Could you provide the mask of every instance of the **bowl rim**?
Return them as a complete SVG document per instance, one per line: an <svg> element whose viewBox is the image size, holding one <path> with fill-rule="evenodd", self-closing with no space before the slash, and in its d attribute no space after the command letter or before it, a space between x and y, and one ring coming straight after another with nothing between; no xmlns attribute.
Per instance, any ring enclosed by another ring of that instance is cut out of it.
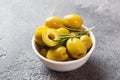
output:
<svg viewBox="0 0 120 80"><path fill-rule="evenodd" d="M91 55L95 47L96 42L95 37L92 31L88 32L90 33L90 36L92 40L93 44L91 48L85 56L79 59L70 61L63 61L65 62L58 61L54 61L46 58L41 55L40 54L35 47L35 39L33 35L32 42L32 47L36 54L38 56L42 59L50 63L61 64L62 65L63 63L63 65L67 64L76 63L85 59ZM85 29L88 29L86 26L82 25Z"/></svg>

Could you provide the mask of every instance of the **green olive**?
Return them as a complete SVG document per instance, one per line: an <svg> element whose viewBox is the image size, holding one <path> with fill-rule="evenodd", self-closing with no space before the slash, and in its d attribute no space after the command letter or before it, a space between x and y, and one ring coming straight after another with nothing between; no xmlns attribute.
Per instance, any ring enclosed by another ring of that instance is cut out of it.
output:
<svg viewBox="0 0 120 80"><path fill-rule="evenodd" d="M85 56L87 51L86 52L86 47L85 46L81 40L77 38L71 38L67 40L66 45L68 52L73 58L80 58L84 56Z"/></svg>
<svg viewBox="0 0 120 80"><path fill-rule="evenodd" d="M57 31L54 29L48 28L50 29L45 29L42 34L42 39L45 44L49 47L52 47L58 44L59 43L53 40L58 40L59 39Z"/></svg>
<svg viewBox="0 0 120 80"><path fill-rule="evenodd" d="M45 20L45 25L49 27L50 28L58 29L59 28L63 26L63 21L60 17L54 16L50 17Z"/></svg>
<svg viewBox="0 0 120 80"><path fill-rule="evenodd" d="M63 19L64 25L71 28L77 28L77 29L81 28L82 24L83 24L83 20L82 19L79 15L75 14L68 14L70 15L66 15Z"/></svg>
<svg viewBox="0 0 120 80"><path fill-rule="evenodd" d="M68 54L66 52L66 48L63 46L61 46L55 49L52 49L52 48L49 50L48 51L46 57L51 60L59 61L63 61L68 59Z"/></svg>
<svg viewBox="0 0 120 80"><path fill-rule="evenodd" d="M40 50L40 54L45 57L46 57L47 51L48 53L48 48L42 48L44 49Z"/></svg>
<svg viewBox="0 0 120 80"><path fill-rule="evenodd" d="M48 27L46 26L38 26L40 27L36 27L38 28L36 29L34 34L35 40L39 45L44 45L44 43L42 39L42 32Z"/></svg>
<svg viewBox="0 0 120 80"><path fill-rule="evenodd" d="M63 28L60 28L56 30L58 33L59 34L70 34L70 31L68 29L61 27Z"/></svg>
<svg viewBox="0 0 120 80"><path fill-rule="evenodd" d="M80 40L81 38L81 40L84 44L87 50L89 50L90 49L92 45L92 41L90 37L88 35L84 35L82 36L81 36Z"/></svg>

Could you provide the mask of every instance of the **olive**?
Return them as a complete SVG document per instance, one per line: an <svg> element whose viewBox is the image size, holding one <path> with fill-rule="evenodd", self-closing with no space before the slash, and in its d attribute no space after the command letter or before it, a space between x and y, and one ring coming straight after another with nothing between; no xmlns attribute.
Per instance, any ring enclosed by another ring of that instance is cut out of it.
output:
<svg viewBox="0 0 120 80"><path fill-rule="evenodd" d="M70 31L68 29L61 27L63 28L60 28L56 30L58 33L59 34L70 34Z"/></svg>
<svg viewBox="0 0 120 80"><path fill-rule="evenodd" d="M86 47L85 46L81 40L77 38L71 38L67 40L66 45L68 52L73 58L80 58L84 56L85 56L87 51L86 52Z"/></svg>
<svg viewBox="0 0 120 80"><path fill-rule="evenodd" d="M58 44L58 42L54 41L59 39L57 31L54 29L48 28L50 29L45 29L42 34L42 39L45 44L49 47L52 47Z"/></svg>
<svg viewBox="0 0 120 80"><path fill-rule="evenodd" d="M45 48L41 50L40 49L40 54L45 57L46 57L46 55L48 50L49 49Z"/></svg>
<svg viewBox="0 0 120 80"><path fill-rule="evenodd" d="M76 29L81 28L82 24L83 24L83 20L82 19L79 15L75 14L70 14L65 16L64 15L63 21L65 26L72 28L78 28Z"/></svg>
<svg viewBox="0 0 120 80"><path fill-rule="evenodd" d="M48 51L46 57L47 58L51 60L59 61L63 61L68 59L68 54L66 52L66 48L63 46L61 46L57 48L56 49L52 48L49 50Z"/></svg>
<svg viewBox="0 0 120 80"><path fill-rule="evenodd" d="M40 27L36 27L38 28L36 29L34 34L35 40L39 45L44 45L44 43L42 39L42 32L45 31L43 30L47 28L47 26L38 26Z"/></svg>
<svg viewBox="0 0 120 80"><path fill-rule="evenodd" d="M90 37L88 35L84 35L82 36L81 36L80 40L81 38L81 40L84 44L87 50L89 50L90 49L92 45L92 41Z"/></svg>
<svg viewBox="0 0 120 80"><path fill-rule="evenodd" d="M54 16L50 17L45 20L45 25L51 28L57 29L63 26L63 21L60 17Z"/></svg>

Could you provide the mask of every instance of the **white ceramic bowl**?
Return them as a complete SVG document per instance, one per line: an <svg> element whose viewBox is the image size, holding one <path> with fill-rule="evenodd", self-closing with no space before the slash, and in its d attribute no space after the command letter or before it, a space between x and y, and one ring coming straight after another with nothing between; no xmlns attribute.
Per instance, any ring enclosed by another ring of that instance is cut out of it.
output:
<svg viewBox="0 0 120 80"><path fill-rule="evenodd" d="M93 44L91 48L87 54L85 54L87 55L82 58L75 60L71 61L61 62L50 60L46 58L41 55L40 54L38 50L38 46L36 45L34 37L32 39L32 47L35 52L35 53L39 58L41 61L46 67L56 71L69 71L74 70L80 67L84 64L86 64L84 63L88 60L92 53L95 47L95 39L94 35L90 30L90 36L92 40ZM83 26L83 27L87 29L87 27Z"/></svg>

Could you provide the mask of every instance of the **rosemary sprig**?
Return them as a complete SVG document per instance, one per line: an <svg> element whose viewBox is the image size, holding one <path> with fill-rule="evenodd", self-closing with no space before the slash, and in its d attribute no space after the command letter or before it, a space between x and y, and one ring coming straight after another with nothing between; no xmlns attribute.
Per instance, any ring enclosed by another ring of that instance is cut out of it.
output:
<svg viewBox="0 0 120 80"><path fill-rule="evenodd" d="M55 49L59 47L65 43L69 38L64 38L58 41L59 42L56 46L52 47L55 48Z"/></svg>
<svg viewBox="0 0 120 80"><path fill-rule="evenodd" d="M76 29L65 27L66 28L71 31L73 32L70 34L61 34L57 35L61 38L58 40L53 40L57 42L59 43L55 46L53 47L56 48L57 48L62 45L70 38L74 38L75 37L80 38L82 36L80 35L89 34L87 33L95 28L95 27L95 26L88 29L82 30Z"/></svg>
<svg viewBox="0 0 120 80"><path fill-rule="evenodd" d="M82 32L80 33L90 31L94 29L96 27L94 26L88 29L83 30L77 29L67 27L63 27L71 31L76 32Z"/></svg>

